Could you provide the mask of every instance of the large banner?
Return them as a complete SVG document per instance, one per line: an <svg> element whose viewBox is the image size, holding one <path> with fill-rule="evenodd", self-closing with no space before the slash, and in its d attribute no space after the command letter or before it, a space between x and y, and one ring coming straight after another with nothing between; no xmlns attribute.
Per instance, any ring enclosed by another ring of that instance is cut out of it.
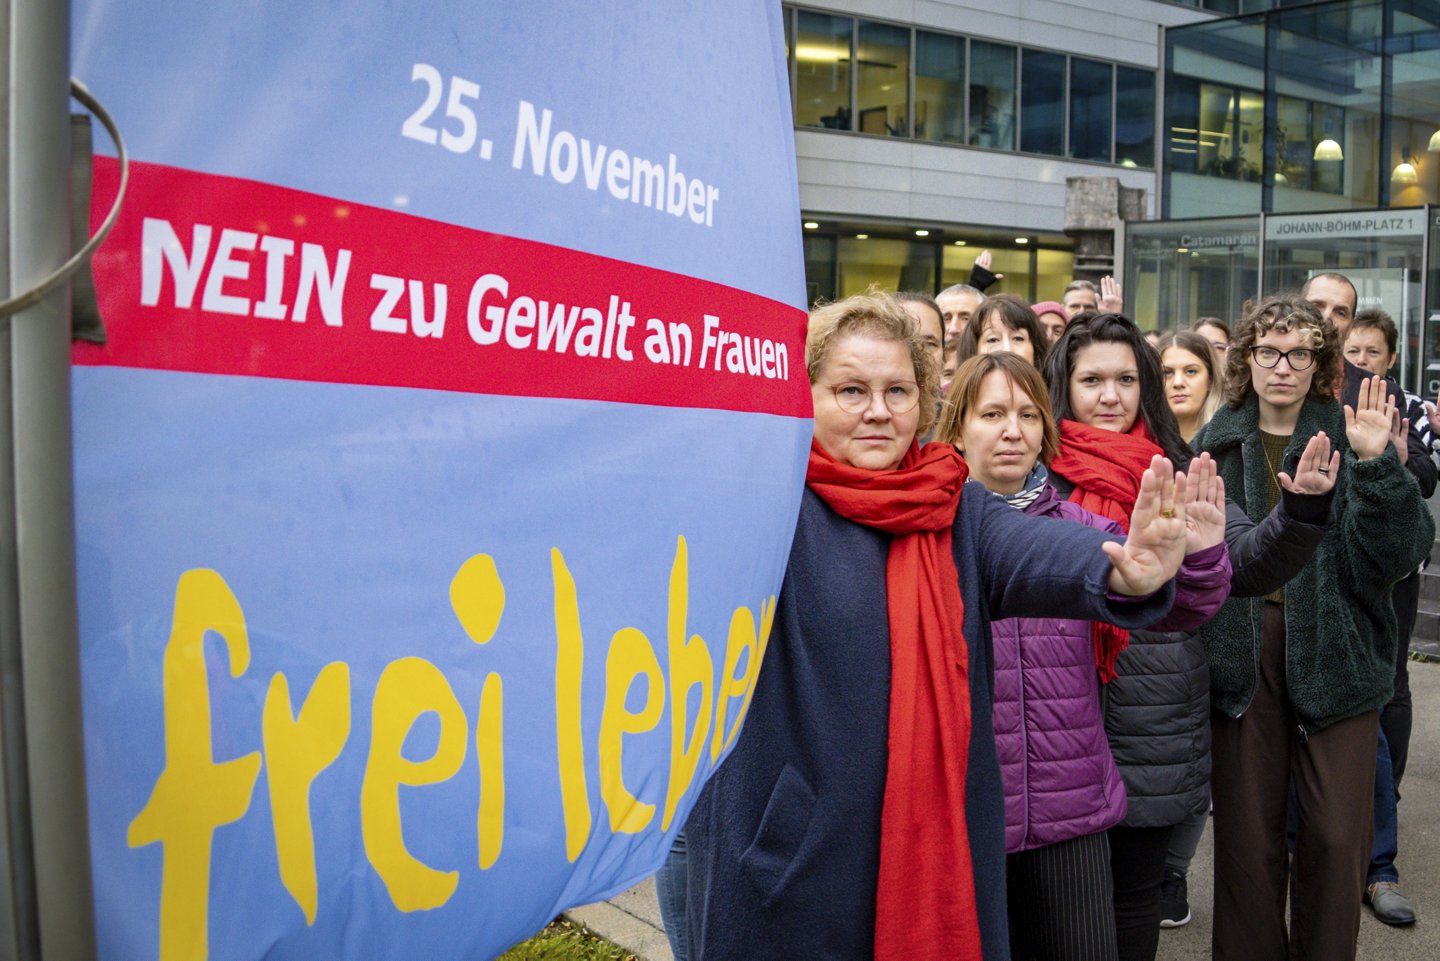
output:
<svg viewBox="0 0 1440 961"><path fill-rule="evenodd" d="M768 0L586 3L78 0L73 13L73 69L116 116L133 158L123 215L93 266L109 341L73 350L78 561L89 806L100 948L103 959L479 958L497 954L568 906L609 896L656 870L706 778L735 742L767 641L799 498L811 424L803 352L803 281L788 86L779 5ZM96 159L94 223L116 196L119 162Z"/></svg>

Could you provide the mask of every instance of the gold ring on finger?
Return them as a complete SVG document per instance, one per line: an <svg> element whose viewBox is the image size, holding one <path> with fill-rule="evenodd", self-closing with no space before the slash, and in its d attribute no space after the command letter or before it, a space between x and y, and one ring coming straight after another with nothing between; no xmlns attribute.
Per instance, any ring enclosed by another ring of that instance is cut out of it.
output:
<svg viewBox="0 0 1440 961"><path fill-rule="evenodd" d="M1173 518L1176 516L1176 512L1174 508L1164 508L1160 510L1160 516L1167 518Z"/></svg>

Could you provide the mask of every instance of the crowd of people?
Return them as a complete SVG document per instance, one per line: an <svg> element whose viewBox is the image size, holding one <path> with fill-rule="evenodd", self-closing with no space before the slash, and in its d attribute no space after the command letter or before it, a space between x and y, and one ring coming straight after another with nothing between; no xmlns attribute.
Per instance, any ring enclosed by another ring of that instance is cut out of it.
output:
<svg viewBox="0 0 1440 961"><path fill-rule="evenodd" d="M805 352L816 418L804 493L765 660L737 746L705 787L659 880L662 913L677 961L785 958L1153 961L1163 927L1189 922L1187 871L1210 819L1215 860L1212 948L1215 959L1354 959L1363 903L1390 925L1416 920L1396 869L1396 804L1410 735L1407 642L1435 529L1426 501L1437 484L1428 406L1385 378L1397 359L1397 327L1381 310L1358 311L1354 285L1328 272L1295 291L1248 304L1233 326L1214 316L1150 337L1125 316L1118 284L1074 281L1057 301L1035 303L961 284L938 294L868 292L814 309Z"/></svg>

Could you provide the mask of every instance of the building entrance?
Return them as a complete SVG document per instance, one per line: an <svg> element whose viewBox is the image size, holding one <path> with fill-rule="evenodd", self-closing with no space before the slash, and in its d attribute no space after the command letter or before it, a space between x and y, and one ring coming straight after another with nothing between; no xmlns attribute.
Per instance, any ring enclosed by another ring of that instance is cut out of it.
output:
<svg viewBox="0 0 1440 961"><path fill-rule="evenodd" d="M1137 294L1131 301L1141 327L1187 326L1199 316L1218 316L1231 324L1240 317L1245 300L1300 287L1314 274L1333 271L1346 275L1357 286L1358 308L1379 307L1394 319L1400 331L1400 359L1394 374L1406 388L1432 400L1440 389L1440 266L1435 263L1440 242L1440 206L1327 213L1280 214L1127 224L1125 242L1125 287Z"/></svg>

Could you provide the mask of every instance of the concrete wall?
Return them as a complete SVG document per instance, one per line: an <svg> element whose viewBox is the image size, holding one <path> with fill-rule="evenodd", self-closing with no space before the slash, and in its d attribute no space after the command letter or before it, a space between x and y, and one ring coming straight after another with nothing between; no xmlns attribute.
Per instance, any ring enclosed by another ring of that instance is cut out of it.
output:
<svg viewBox="0 0 1440 961"><path fill-rule="evenodd" d="M1059 234L1065 227L1066 177L1116 176L1123 186L1146 190L1148 217L1154 218L1157 175L1149 171L984 150L806 130L795 131L801 205L807 215L889 219L918 223L988 225Z"/></svg>
<svg viewBox="0 0 1440 961"><path fill-rule="evenodd" d="M802 210L817 216L891 219L917 223L955 223L1059 233L1064 229L1066 177L1106 175L1117 177L1123 186L1146 190L1148 217L1156 216L1157 173L1149 171L949 145L909 142L889 138L796 129L796 145ZM971 36L1072 53L1153 69L1160 67L1160 28L1213 18L1206 12L1152 0L1025 0L1000 4L966 0L839 0L805 7L967 34Z"/></svg>

